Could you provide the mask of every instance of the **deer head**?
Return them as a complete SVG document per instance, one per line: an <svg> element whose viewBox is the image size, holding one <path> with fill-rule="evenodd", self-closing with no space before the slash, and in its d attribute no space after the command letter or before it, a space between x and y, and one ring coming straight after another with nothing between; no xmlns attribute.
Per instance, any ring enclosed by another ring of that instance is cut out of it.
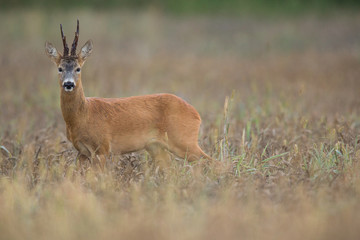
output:
<svg viewBox="0 0 360 240"><path fill-rule="evenodd" d="M81 49L81 51L76 55L76 50L78 42L79 34L79 20L77 20L77 28L73 42L71 47L71 51L69 55L69 49L66 40L66 36L64 36L61 23L60 25L61 35L64 49L62 55L51 43L47 42L45 44L45 51L47 55L56 65L58 69L58 73L60 84L64 91L70 93L75 89L78 82L81 78L81 69L85 61L90 55L92 51L93 47L92 41L88 40Z"/></svg>

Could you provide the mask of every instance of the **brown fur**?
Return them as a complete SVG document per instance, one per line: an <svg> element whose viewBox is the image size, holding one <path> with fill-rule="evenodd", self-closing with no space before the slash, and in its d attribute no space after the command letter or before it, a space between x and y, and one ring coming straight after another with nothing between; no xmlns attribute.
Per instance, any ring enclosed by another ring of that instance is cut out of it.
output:
<svg viewBox="0 0 360 240"><path fill-rule="evenodd" d="M73 144L80 154L89 158L93 158L97 155L103 155L107 156L111 153L120 154L146 149L152 157L157 158L161 153L164 148L182 158L186 158L189 162L203 157L208 159L212 159L202 151L198 144L198 134L201 121L200 117L196 110L189 104L177 96L170 94L157 94L124 98L85 98L80 78L74 91L70 93L66 92L61 87L61 107L66 126L67 137Z"/></svg>

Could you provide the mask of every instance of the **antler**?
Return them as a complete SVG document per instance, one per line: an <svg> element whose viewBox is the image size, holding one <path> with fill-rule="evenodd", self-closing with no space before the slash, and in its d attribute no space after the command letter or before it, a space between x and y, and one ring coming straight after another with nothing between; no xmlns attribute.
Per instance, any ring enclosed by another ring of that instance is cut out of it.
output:
<svg viewBox="0 0 360 240"><path fill-rule="evenodd" d="M78 42L79 34L79 20L77 20L77 30L76 30L74 39L72 45L71 52L71 56L75 56L76 54L76 50Z"/></svg>
<svg viewBox="0 0 360 240"><path fill-rule="evenodd" d="M62 28L62 24L60 24L60 27L62 39L64 48L64 54L62 55L67 56L68 56L69 52L69 50L68 46L66 42L66 36L64 36Z"/></svg>

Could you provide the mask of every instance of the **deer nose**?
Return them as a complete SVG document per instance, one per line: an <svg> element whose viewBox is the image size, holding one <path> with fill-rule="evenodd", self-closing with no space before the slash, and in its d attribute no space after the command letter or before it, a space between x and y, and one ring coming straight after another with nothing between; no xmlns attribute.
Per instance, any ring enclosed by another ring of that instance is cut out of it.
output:
<svg viewBox="0 0 360 240"><path fill-rule="evenodd" d="M64 86L65 90L72 90L75 86L74 82L70 81L67 81L63 83L63 88Z"/></svg>
<svg viewBox="0 0 360 240"><path fill-rule="evenodd" d="M75 86L74 83L74 82L67 81L69 82L64 82L63 86L67 88L71 88Z"/></svg>

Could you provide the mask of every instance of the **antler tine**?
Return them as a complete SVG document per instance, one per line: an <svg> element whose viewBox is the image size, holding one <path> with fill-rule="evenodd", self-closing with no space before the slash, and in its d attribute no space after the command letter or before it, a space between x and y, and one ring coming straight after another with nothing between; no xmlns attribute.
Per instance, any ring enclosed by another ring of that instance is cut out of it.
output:
<svg viewBox="0 0 360 240"><path fill-rule="evenodd" d="M75 56L76 54L76 50L78 42L79 34L79 20L77 20L77 30L76 30L74 39L72 44L71 55L71 56Z"/></svg>
<svg viewBox="0 0 360 240"><path fill-rule="evenodd" d="M64 56L68 56L69 52L69 50L68 46L66 42L66 36L64 36L62 26L62 24L60 24L61 35L63 43L64 49Z"/></svg>

